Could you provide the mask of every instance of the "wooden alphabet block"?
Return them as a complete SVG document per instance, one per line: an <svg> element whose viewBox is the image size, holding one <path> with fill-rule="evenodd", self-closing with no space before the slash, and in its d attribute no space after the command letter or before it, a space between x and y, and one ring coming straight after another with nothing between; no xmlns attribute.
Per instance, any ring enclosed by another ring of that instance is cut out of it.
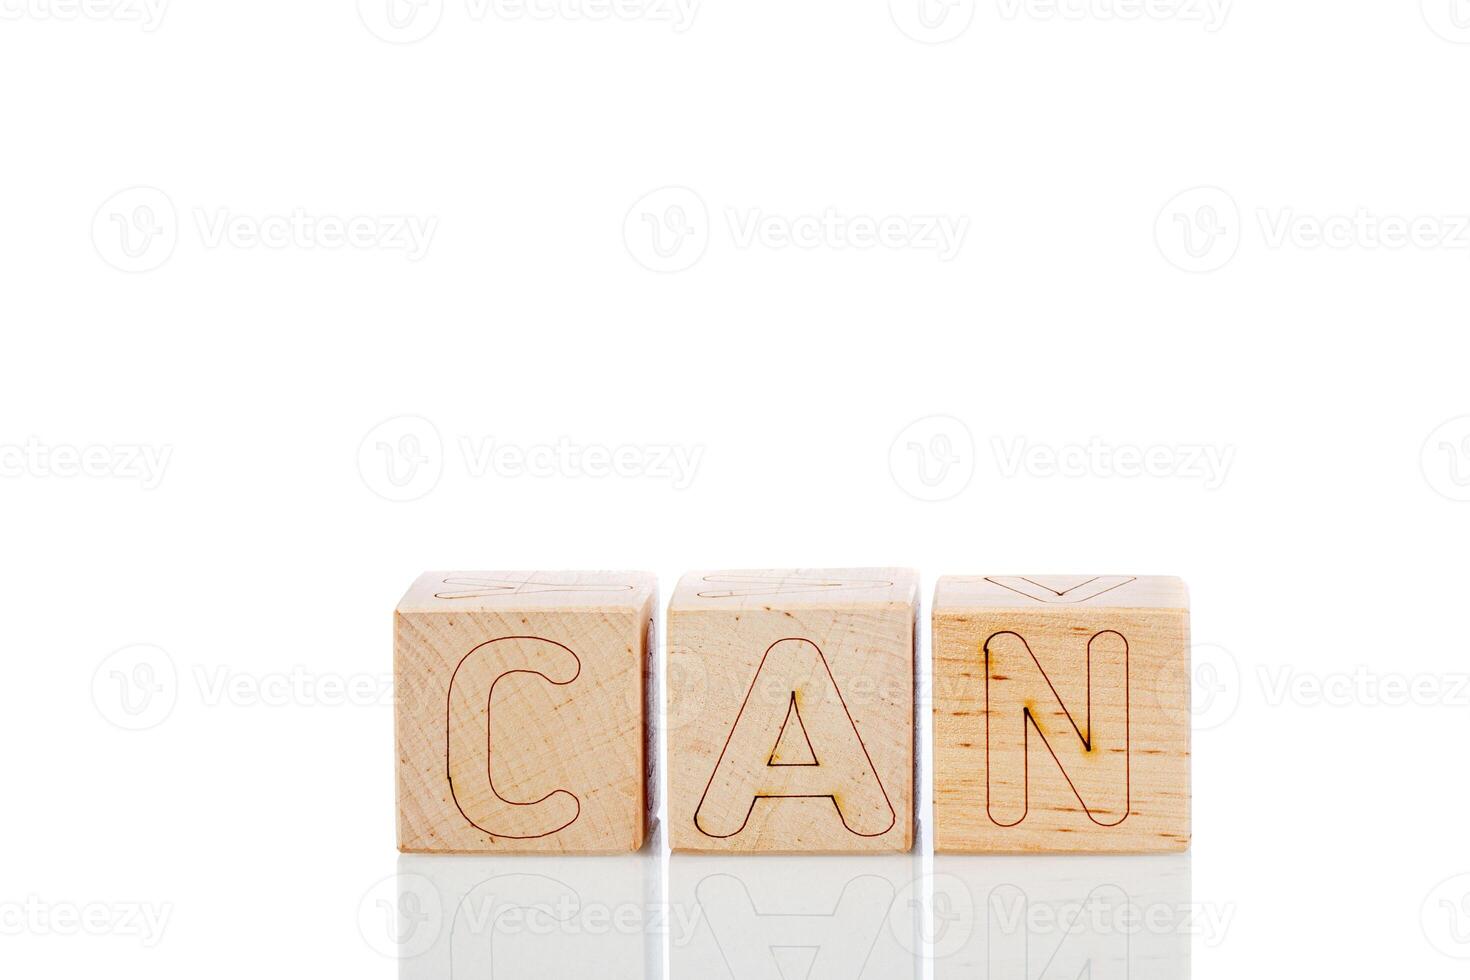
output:
<svg viewBox="0 0 1470 980"><path fill-rule="evenodd" d="M668 747L670 844L675 851L736 852L828 852L909 851L913 842L916 573L902 568L692 572L682 577L668 608Z"/></svg>
<svg viewBox="0 0 1470 980"><path fill-rule="evenodd" d="M1090 576L941 577L936 588L933 613L936 850L956 852L1140 852L1185 850L1190 842L1190 672L1188 595L1183 581L1166 577Z"/></svg>
<svg viewBox="0 0 1470 980"><path fill-rule="evenodd" d="M429 572L420 577L402 599L395 613L395 664L398 826L399 848L406 852L529 852L600 853L636 851L644 842L653 756L649 704L657 582L652 574L632 572L514 572Z"/></svg>

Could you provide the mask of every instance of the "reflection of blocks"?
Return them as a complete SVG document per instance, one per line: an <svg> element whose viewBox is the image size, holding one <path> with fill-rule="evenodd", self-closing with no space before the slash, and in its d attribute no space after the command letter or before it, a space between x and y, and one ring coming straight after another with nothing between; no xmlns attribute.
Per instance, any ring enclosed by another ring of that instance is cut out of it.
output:
<svg viewBox="0 0 1470 980"><path fill-rule="evenodd" d="M1174 980L1190 977L1191 939L1213 949L1225 940L1234 910L1227 905L1193 902L1188 855L1037 857L983 857L941 854L935 858L933 896L925 934L932 937L935 980L983 977L1076 977Z"/></svg>
<svg viewBox="0 0 1470 980"><path fill-rule="evenodd" d="M399 878L415 885L415 905L428 911L417 925L420 934L398 942L399 980L443 980L449 978L595 977L599 980L637 980L663 976L663 946L668 924L663 913L659 856L647 849L644 853L604 857L593 860L560 859L549 855L521 856L503 861L483 857L409 856L399 858Z"/></svg>
<svg viewBox="0 0 1470 980"><path fill-rule="evenodd" d="M844 852L910 850L913 834L914 699L916 574L902 569L693 572L683 577L669 606L669 811L671 847L686 851Z"/></svg>
<svg viewBox="0 0 1470 980"><path fill-rule="evenodd" d="M888 854L847 858L832 856L769 857L758 860L726 855L677 855L670 859L670 976L717 979L779 980L790 977L896 980L919 977L925 887L914 855Z"/></svg>
<svg viewBox="0 0 1470 980"><path fill-rule="evenodd" d="M944 577L936 587L933 617L935 689L935 837L937 850L988 852L1059 851L1175 851L1187 848L1190 837L1190 701L1188 597L1180 579L1091 576L989 577Z"/></svg>
<svg viewBox="0 0 1470 980"><path fill-rule="evenodd" d="M395 617L395 682L397 713L399 847L402 851L595 853L637 850L644 840L653 754L646 740L651 729L647 700L657 585L652 574L628 572L430 572L420 577L400 602Z"/></svg>

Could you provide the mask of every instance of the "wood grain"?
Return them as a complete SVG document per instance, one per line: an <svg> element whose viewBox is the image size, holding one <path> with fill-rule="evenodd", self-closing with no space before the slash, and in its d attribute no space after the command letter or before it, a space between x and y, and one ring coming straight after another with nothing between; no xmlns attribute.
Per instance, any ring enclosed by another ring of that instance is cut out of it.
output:
<svg viewBox="0 0 1470 980"><path fill-rule="evenodd" d="M945 576L936 586L933 614L936 850L964 852L1142 852L1186 850L1190 840L1190 679L1188 595L1182 581L1165 576Z"/></svg>
<svg viewBox="0 0 1470 980"><path fill-rule="evenodd" d="M906 568L695 571L682 577L668 608L669 841L675 851L848 852L910 850L913 841L915 619L917 612L917 575Z"/></svg>
<svg viewBox="0 0 1470 980"><path fill-rule="evenodd" d="M429 572L421 576L402 599L395 613L395 679L399 848L406 852L520 852L605 853L637 850L642 845L652 804L649 691L657 597L656 577L640 572Z"/></svg>

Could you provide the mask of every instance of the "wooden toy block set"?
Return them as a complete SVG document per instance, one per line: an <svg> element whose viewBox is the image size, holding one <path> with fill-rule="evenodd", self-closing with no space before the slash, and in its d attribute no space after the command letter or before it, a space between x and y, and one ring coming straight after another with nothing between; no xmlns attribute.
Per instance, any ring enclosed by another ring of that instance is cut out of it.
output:
<svg viewBox="0 0 1470 980"><path fill-rule="evenodd" d="M425 572L395 610L395 658L398 844L404 852L600 854L640 850L656 813L658 585L650 572ZM918 792L919 579L912 569L870 568L690 572L681 578L667 606L665 687L669 844L678 853L903 853L914 846ZM1165 576L942 576L932 606L933 797L935 850L968 853L1181 851L1190 841L1190 675L1188 594L1183 581Z"/></svg>

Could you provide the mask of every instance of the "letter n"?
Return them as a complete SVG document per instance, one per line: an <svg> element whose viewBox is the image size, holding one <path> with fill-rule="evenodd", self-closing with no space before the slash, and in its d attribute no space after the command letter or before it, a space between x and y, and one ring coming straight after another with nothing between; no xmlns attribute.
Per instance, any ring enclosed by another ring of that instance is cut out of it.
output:
<svg viewBox="0 0 1470 980"><path fill-rule="evenodd" d="M991 635L983 646L986 675L986 806L989 819L1000 827L1014 827L1026 819L1031 807L1033 760L1037 763L1036 780L1044 778L1040 767L1055 765L1084 813L1094 823L1107 828L1122 823L1130 811L1130 752L1129 657L1127 640L1119 633L1109 630L1094 634L1083 649L1038 658L1022 635L1007 630ZM1052 794L1048 806L1070 810L1076 808Z"/></svg>

